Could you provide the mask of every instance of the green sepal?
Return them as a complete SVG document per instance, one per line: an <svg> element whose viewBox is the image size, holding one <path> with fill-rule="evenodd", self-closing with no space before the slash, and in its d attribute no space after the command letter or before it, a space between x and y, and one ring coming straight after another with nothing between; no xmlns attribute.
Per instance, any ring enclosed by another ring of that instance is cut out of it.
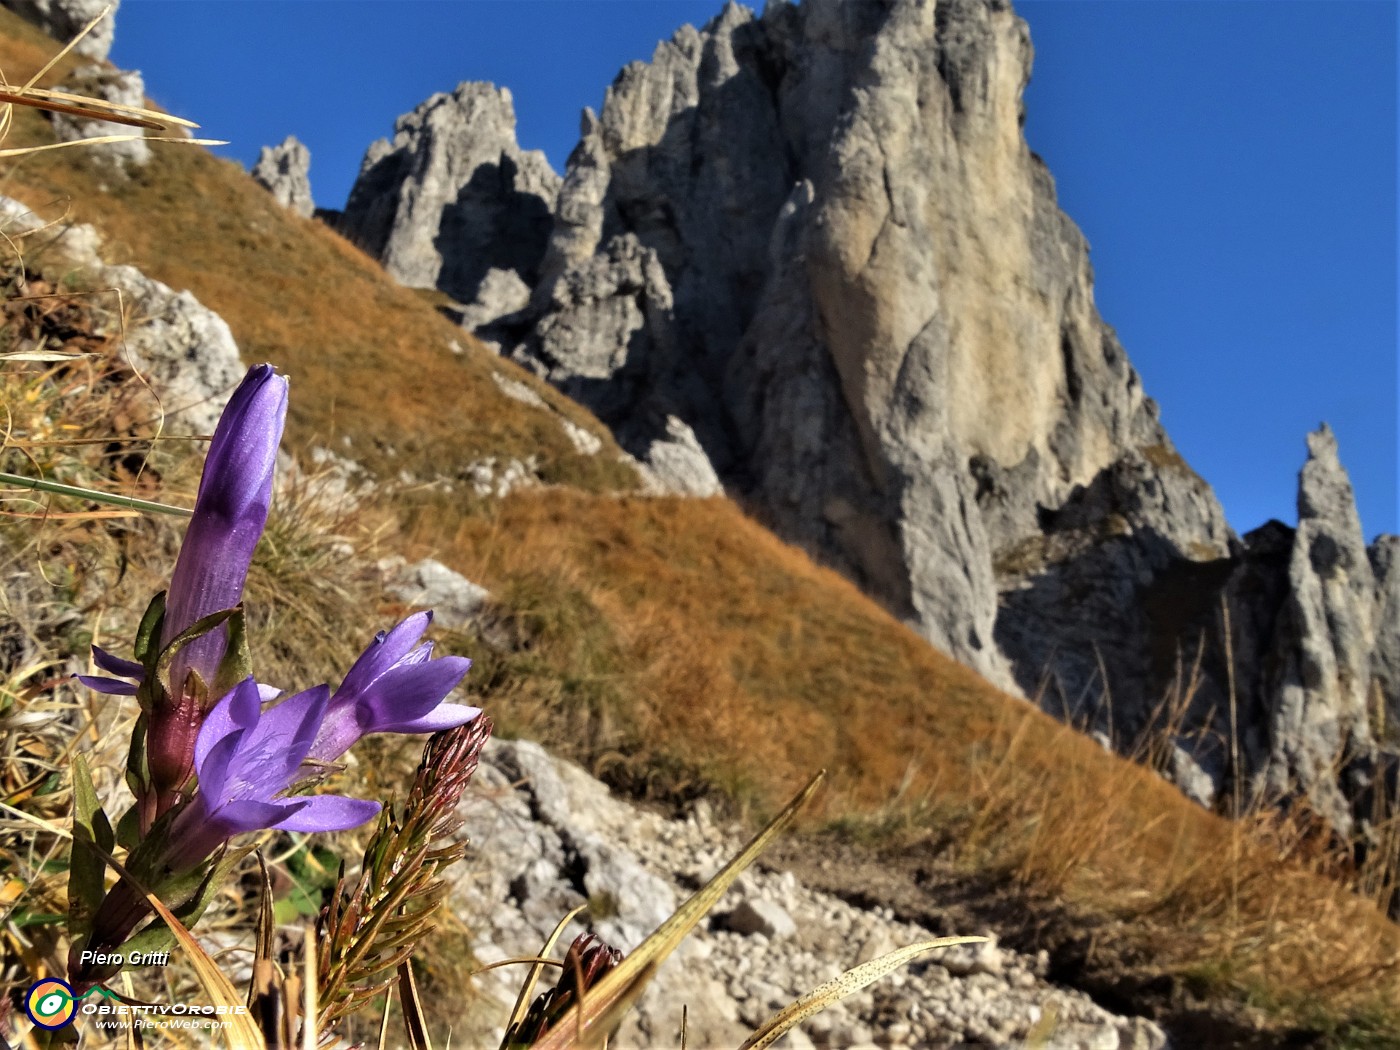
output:
<svg viewBox="0 0 1400 1050"><path fill-rule="evenodd" d="M144 798L150 791L150 778L146 747L149 722L148 712L143 701L141 713L134 724L129 747L126 774L127 785L138 800Z"/></svg>
<svg viewBox="0 0 1400 1050"><path fill-rule="evenodd" d="M193 928L225 881L232 868L257 847L254 843L226 851L214 863L182 873L150 889L187 929ZM165 951L175 946L177 938L158 916L153 922L124 942L118 950L124 957L130 954Z"/></svg>
<svg viewBox="0 0 1400 1050"><path fill-rule="evenodd" d="M93 918L104 897L105 861L96 850L85 848L84 843L90 843L109 855L115 847L113 829L97 797L86 761L80 753L72 757L72 781L74 801L73 826L74 847L71 853L68 889L70 939L76 942L90 931Z"/></svg>
<svg viewBox="0 0 1400 1050"><path fill-rule="evenodd" d="M201 618L174 638L161 652L155 663L153 677L166 696L175 696L181 691L173 686L169 678L171 665L180 651L191 642L206 635L227 621L240 610L241 605L228 609L220 610Z"/></svg>
<svg viewBox="0 0 1400 1050"><path fill-rule="evenodd" d="M237 685L252 675L252 660L248 641L243 607L241 603L233 608L227 622L227 642L224 656L216 672L210 697L221 698Z"/></svg>
<svg viewBox="0 0 1400 1050"><path fill-rule="evenodd" d="M138 627L134 647L135 659L149 670L155 655L165 610L166 592L160 591L153 597L146 610Z"/></svg>

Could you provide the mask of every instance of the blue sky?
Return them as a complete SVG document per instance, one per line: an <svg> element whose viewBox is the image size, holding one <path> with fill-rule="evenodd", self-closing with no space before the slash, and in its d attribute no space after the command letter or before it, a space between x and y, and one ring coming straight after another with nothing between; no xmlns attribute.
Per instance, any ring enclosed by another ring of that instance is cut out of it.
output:
<svg viewBox="0 0 1400 1050"><path fill-rule="evenodd" d="M1326 419L1336 430L1367 534L1398 531L1397 332L1397 5L1391 0L1018 0L1037 52L1027 99L1027 139L1051 166L1063 206L1090 240L1100 311L1118 332L1182 453L1217 490L1232 524L1242 533L1273 516L1291 523L1305 434ZM585 105L600 106L604 90L623 63L645 58L683 22L702 23L720 10L719 0L123 0L112 60L144 71L150 96L233 144L221 151L250 165L260 147L294 133L311 147L313 192L321 206L341 206L369 141L390 134L395 117L462 80L490 80L513 90L522 146L543 149L561 172Z"/></svg>

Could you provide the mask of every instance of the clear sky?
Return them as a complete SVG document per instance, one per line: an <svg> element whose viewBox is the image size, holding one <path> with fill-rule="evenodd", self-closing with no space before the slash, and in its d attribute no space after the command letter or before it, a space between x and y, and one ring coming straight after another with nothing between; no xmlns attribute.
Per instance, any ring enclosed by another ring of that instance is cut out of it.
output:
<svg viewBox="0 0 1400 1050"><path fill-rule="evenodd" d="M1366 536L1399 530L1397 401L1397 4L1385 0L1016 0L1037 49L1025 134L1055 175L1061 204L1090 240L1100 312L1115 327L1181 451L1218 492L1231 522L1242 533L1273 516L1291 524L1305 433L1326 419L1338 434L1342 459L1353 477ZM395 117L463 80L490 80L513 91L522 146L543 149L560 172L575 141L582 106L600 107L604 90L623 63L645 58L683 22L702 23L720 10L720 0L122 0L112 60L144 71L149 95L172 111L200 121L209 136L232 140L223 152L250 165L261 146L295 133L312 150L312 186L318 205L340 207L370 141L390 134Z"/></svg>

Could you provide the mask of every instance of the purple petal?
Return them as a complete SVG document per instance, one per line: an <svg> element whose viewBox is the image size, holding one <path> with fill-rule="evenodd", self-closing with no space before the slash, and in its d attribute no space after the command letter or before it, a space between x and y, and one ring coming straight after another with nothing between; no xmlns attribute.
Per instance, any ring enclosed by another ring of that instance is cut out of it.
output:
<svg viewBox="0 0 1400 1050"><path fill-rule="evenodd" d="M259 683L258 687L259 697L262 702L265 703L272 701L282 694L283 690L276 687Z"/></svg>
<svg viewBox="0 0 1400 1050"><path fill-rule="evenodd" d="M113 695L134 695L138 690L138 686L134 683L104 677L83 675L79 674L75 677L85 685L98 692Z"/></svg>
<svg viewBox="0 0 1400 1050"><path fill-rule="evenodd" d="M279 821L286 818L290 806L286 803L280 803L252 800L235 800L218 807L210 817L211 821L219 826L224 840L240 833L276 827Z"/></svg>
<svg viewBox="0 0 1400 1050"><path fill-rule="evenodd" d="M432 619L432 612L421 612L410 615L388 632L380 632L360 656L345 677L336 693L337 697L359 693L405 657L422 636Z"/></svg>
<svg viewBox="0 0 1400 1050"><path fill-rule="evenodd" d="M300 804L288 815L278 822L265 826L287 831L322 832L343 830L361 825L376 816L381 808L378 803L335 795L319 795L290 800Z"/></svg>
<svg viewBox="0 0 1400 1050"><path fill-rule="evenodd" d="M462 705L442 703L428 713L412 721L381 727L379 731L384 732L409 733L433 733L463 725L477 717L481 712L480 708Z"/></svg>
<svg viewBox="0 0 1400 1050"><path fill-rule="evenodd" d="M342 755L364 735L386 731L391 727L411 722L428 715L461 680L472 662L462 657L444 657L421 665L397 666L380 675L358 696L339 691L333 699L321 729L307 757L320 761L332 761Z"/></svg>
<svg viewBox="0 0 1400 1050"><path fill-rule="evenodd" d="M259 770L247 769L247 782L262 784L280 778L279 790L288 786L292 774L301 764L321 727L329 697L329 686L321 685L296 694L264 712L256 728L251 731L243 745L242 764L262 766Z"/></svg>
<svg viewBox="0 0 1400 1050"><path fill-rule="evenodd" d="M462 657L448 656L422 665L396 667L380 677L359 699L357 706L362 724L383 725L412 720L426 713L441 702L448 693L459 684L471 666L471 660Z"/></svg>
<svg viewBox="0 0 1400 1050"><path fill-rule="evenodd" d="M103 670L120 677L140 679L144 678L144 667L139 663L114 656L94 644L92 650L94 663Z"/></svg>
<svg viewBox="0 0 1400 1050"><path fill-rule="evenodd" d="M194 511L179 553L167 596L162 645L206 615L235 606L240 600L252 554L265 525L271 497L273 474L287 407L287 380L274 374L270 365L252 367L230 400L216 428L205 463ZM189 669L197 670L206 681L212 681L224 651L226 631L221 627L185 647L172 665L172 683L179 690Z"/></svg>
<svg viewBox="0 0 1400 1050"><path fill-rule="evenodd" d="M222 736L209 735L210 744L200 756L200 744L206 739L202 730L196 744L197 755L195 768L198 776L198 791L205 801L205 808L212 811L228 801L229 782L235 771L239 746L247 730L235 729Z"/></svg>
<svg viewBox="0 0 1400 1050"><path fill-rule="evenodd" d="M210 778L206 770L211 752L222 740L243 732L256 723L261 709L256 686L251 677L238 684L209 711L200 727L195 746L195 768L200 777L202 791L209 789ZM227 765L226 757L216 781L222 786Z"/></svg>

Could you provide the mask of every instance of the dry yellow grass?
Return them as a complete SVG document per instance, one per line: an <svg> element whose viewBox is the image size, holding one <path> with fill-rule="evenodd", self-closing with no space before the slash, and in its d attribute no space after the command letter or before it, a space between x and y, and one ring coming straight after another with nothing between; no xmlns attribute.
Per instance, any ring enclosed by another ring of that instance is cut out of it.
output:
<svg viewBox="0 0 1400 1050"><path fill-rule="evenodd" d="M1153 772L1116 756L935 652L849 584L751 522L728 501L622 498L553 491L520 494L454 523L440 516L416 514L412 537L419 553L434 552L495 591L515 614L524 657L513 667L491 669L477 684L508 726L540 735L605 772L618 765L668 770L673 783L706 782L768 813L805 771L830 768L833 784L816 816L826 820L903 815L904 832L953 839L962 862L972 869L1008 874L1086 914L1111 915L1139 922L1165 972L1215 975L1212 990L1256 997L1264 991L1298 1012L1328 1000L1332 1010L1374 1012L1400 989L1400 932L1367 900L1319 871L1338 871L1334 859L1260 817L1254 829L1205 813ZM608 714L583 718L590 703Z"/></svg>

